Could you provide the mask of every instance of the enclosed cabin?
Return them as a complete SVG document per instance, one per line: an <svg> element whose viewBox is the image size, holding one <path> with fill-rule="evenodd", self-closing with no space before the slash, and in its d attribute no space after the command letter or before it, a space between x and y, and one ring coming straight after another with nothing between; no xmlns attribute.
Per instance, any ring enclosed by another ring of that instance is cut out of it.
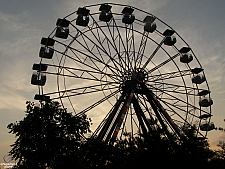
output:
<svg viewBox="0 0 225 169"><path fill-rule="evenodd" d="M192 79L192 83L199 84L203 83L203 81L204 83L206 79L204 75L200 74L196 75L195 74L193 78Z"/></svg>
<svg viewBox="0 0 225 169"><path fill-rule="evenodd" d="M43 95L36 94L34 97L35 100L44 101L50 101L51 100L50 97L51 96Z"/></svg>
<svg viewBox="0 0 225 169"><path fill-rule="evenodd" d="M83 7L84 8L78 8L77 13L78 17L77 15L76 24L76 25L86 27L88 25L89 21L89 14L90 10L87 9Z"/></svg>
<svg viewBox="0 0 225 169"><path fill-rule="evenodd" d="M200 130L203 131L210 131L215 129L215 126L213 122L209 123L202 123L200 126Z"/></svg>
<svg viewBox="0 0 225 169"><path fill-rule="evenodd" d="M172 46L176 43L176 37L172 35L176 32L173 30L168 29L164 31L163 34L165 37L163 42L165 44L163 45Z"/></svg>
<svg viewBox="0 0 225 169"><path fill-rule="evenodd" d="M193 59L193 58L192 54L189 54L185 53L187 54L182 54L180 58L180 62L184 63L188 63L187 64L191 62Z"/></svg>
<svg viewBox="0 0 225 169"><path fill-rule="evenodd" d="M188 52L192 49L188 47L184 47L179 50L179 51L181 54L180 58L180 62L184 63L188 63L187 64L191 62L193 59L193 55L189 53Z"/></svg>
<svg viewBox="0 0 225 169"><path fill-rule="evenodd" d="M212 99L209 95L211 92L208 90L203 90L199 92L198 95L199 97L200 95L199 102L199 106L204 107L208 107L212 105L213 104L213 100Z"/></svg>
<svg viewBox="0 0 225 169"><path fill-rule="evenodd" d="M144 31L151 33L153 33L156 29L156 23L153 21L155 21L155 17L151 16L146 16L143 21L145 23L144 27Z"/></svg>
<svg viewBox="0 0 225 169"><path fill-rule="evenodd" d="M199 92L198 95L200 97L199 101L199 105L202 107L207 107L212 105L213 103L212 99L210 97L209 99L209 94L212 93L208 90L203 90ZM200 125L200 129L203 131L209 131L215 129L215 127L213 123L208 123L206 122L208 118L210 118L212 115L208 113L205 113L199 116L200 121L201 120L205 120L205 122L204 122Z"/></svg>
<svg viewBox="0 0 225 169"><path fill-rule="evenodd" d="M213 101L211 97L202 96L204 97L200 97L199 102L199 106L204 107L208 107L212 105L213 103Z"/></svg>
<svg viewBox="0 0 225 169"><path fill-rule="evenodd" d="M203 114L198 117L198 118L202 120L202 119L206 119L211 117L212 115L207 113L205 114Z"/></svg>
<svg viewBox="0 0 225 169"><path fill-rule="evenodd" d="M54 46L55 40L51 38L42 38L41 41L41 46L39 54L39 57L48 59L52 59L54 52Z"/></svg>
<svg viewBox="0 0 225 169"><path fill-rule="evenodd" d="M43 86L45 84L46 80L45 72L44 74L43 71L46 71L48 67L46 64L45 64L39 63L41 64L33 64L33 68L32 68L35 72L36 70L35 75L33 73L31 83L35 85L38 85ZM47 96L36 94L34 98L35 100L44 101L50 101L50 96ZM39 82L36 81L40 80L39 81ZM39 74L39 78L38 76Z"/></svg>
<svg viewBox="0 0 225 169"><path fill-rule="evenodd" d="M206 96L202 96L201 98L200 96L199 102L199 106L204 107L208 107L212 105L213 103L213 102L212 98Z"/></svg>
<svg viewBox="0 0 225 169"><path fill-rule="evenodd" d="M199 96L200 96L199 102L199 106L203 107L207 107L212 105L213 103L212 99L209 96L210 93L212 93L208 90L203 90L199 92L198 95ZM204 121L200 126L200 130L205 131L209 131L215 129L215 127L214 123L211 123L207 122L207 119L211 117L212 115L208 113L205 113L199 116L200 121L201 120L205 120Z"/></svg>
<svg viewBox="0 0 225 169"><path fill-rule="evenodd" d="M46 82L46 74L38 71L34 71L31 78L31 84L33 85L44 86Z"/></svg>
<svg viewBox="0 0 225 169"><path fill-rule="evenodd" d="M66 39L67 39L67 38L69 34L69 27L70 21L69 21L65 19L61 19L59 18L56 23L56 27L57 25L55 36L59 38Z"/></svg>
<svg viewBox="0 0 225 169"><path fill-rule="evenodd" d="M32 75L31 82L31 84L35 85L44 86L46 82L46 74L42 72L47 70L47 65L45 64L33 64L32 70L34 71Z"/></svg>
<svg viewBox="0 0 225 169"><path fill-rule="evenodd" d="M192 83L196 84L200 84L206 81L206 79L204 75L205 74L199 74L204 70L201 68L195 68L190 71L195 75L192 77Z"/></svg>
<svg viewBox="0 0 225 169"><path fill-rule="evenodd" d="M134 22L135 18L136 17L132 14L133 12L135 10L130 7L125 7L122 11L123 15L122 22L126 24L132 24Z"/></svg>
<svg viewBox="0 0 225 169"><path fill-rule="evenodd" d="M102 4L99 9L99 11L101 11L99 15L99 20L105 22L109 22L111 20L112 16L111 9L113 7L107 4Z"/></svg>
<svg viewBox="0 0 225 169"><path fill-rule="evenodd" d="M32 70L37 70L35 71L41 72L46 71L48 67L46 64L38 63L40 64L33 64Z"/></svg>

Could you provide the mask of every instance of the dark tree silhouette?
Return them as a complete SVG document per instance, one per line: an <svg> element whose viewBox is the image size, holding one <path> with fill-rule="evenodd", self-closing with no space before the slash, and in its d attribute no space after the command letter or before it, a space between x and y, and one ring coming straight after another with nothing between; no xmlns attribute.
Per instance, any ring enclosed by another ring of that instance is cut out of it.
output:
<svg viewBox="0 0 225 169"><path fill-rule="evenodd" d="M41 105L41 107L35 107L33 102L27 102L26 117L22 120L18 122L9 124L8 127L10 129L10 133L15 134L16 140L12 147L10 152L13 156L18 162L17 168L46 168L46 166L53 168L64 168L73 166L79 166L79 160L75 161L79 155L79 147L80 147L83 135L89 131L90 121L85 115L77 117L73 116L72 114L67 112L67 110L62 108L58 102L51 102Z"/></svg>
<svg viewBox="0 0 225 169"><path fill-rule="evenodd" d="M125 134L125 139L121 140L117 140L113 145L94 138L87 139L83 139L83 135L88 133L92 121L85 116L74 116L61 107L59 103L55 102L50 102L43 104L39 107L35 107L33 102L27 102L26 117L22 120L8 125L10 132L16 136L16 140L12 147L10 154L18 161L18 165L14 168L23 169L33 168L36 169L44 169L48 167L52 169L73 168L88 169L113 169L118 168L122 169L139 168L145 169L154 168L164 168L183 169L198 168L211 169L216 168L220 169L224 168L225 154L225 146L224 142L220 142L221 151L213 151L209 149L209 145L207 140L202 140L196 137L195 129L189 128L185 129L185 136L179 140L171 134L170 136L166 136L165 133L161 127L154 125L157 122L149 121L151 128L150 132L145 135L140 135L135 138L130 137L129 133Z"/></svg>
<svg viewBox="0 0 225 169"><path fill-rule="evenodd" d="M219 141L219 144L217 145L220 149L219 150L215 150L213 153L213 157L210 160L210 164L212 169L214 168L219 169L224 169L225 167L225 142L223 141Z"/></svg>

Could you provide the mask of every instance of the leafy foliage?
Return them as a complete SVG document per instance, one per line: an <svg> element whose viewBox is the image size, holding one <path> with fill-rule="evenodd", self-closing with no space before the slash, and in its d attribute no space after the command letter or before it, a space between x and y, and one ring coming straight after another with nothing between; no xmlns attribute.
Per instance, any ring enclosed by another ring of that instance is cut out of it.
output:
<svg viewBox="0 0 225 169"><path fill-rule="evenodd" d="M225 168L225 146L224 142L220 142L218 146L222 149L218 151L213 151L209 149L209 145L207 140L203 140L196 137L196 130L192 128L185 128L185 137L179 140L171 134L170 136L166 136L164 131L160 128L153 125L157 122L149 121L152 130L146 135L140 135L133 139L129 134L125 135L125 139L121 140L117 140L113 145L94 138L87 139L83 139L83 135L88 133L92 121L85 116L74 116L61 107L58 102L49 102L37 107L31 102L27 102L26 116L23 120L8 125L10 132L16 136L16 140L10 152L19 164L14 168L23 169L33 168L36 169L44 169L47 167L53 169L71 168L90 169L113 169L118 168L122 169L139 168L145 169L154 168L171 168L176 169L180 168L187 169L194 168L215 169Z"/></svg>
<svg viewBox="0 0 225 169"><path fill-rule="evenodd" d="M35 107L34 103L28 101L27 103L26 117L22 120L18 122L9 124L8 127L10 129L10 133L15 134L17 138L15 142L12 146L12 150L10 152L18 162L18 168L30 168L31 165L33 169L34 168L44 168L48 166L55 168L65 167L65 165L71 163L71 158L75 158L78 154L77 150L79 149L83 135L89 131L90 121L85 115L77 117L68 112L64 109L60 107L59 103L55 102L52 102L44 104L40 107Z"/></svg>
<svg viewBox="0 0 225 169"><path fill-rule="evenodd" d="M223 141L219 141L219 144L217 145L220 149L213 152L213 156L210 160L210 163L212 167L213 169L213 167L219 169L224 169L225 167L225 142Z"/></svg>

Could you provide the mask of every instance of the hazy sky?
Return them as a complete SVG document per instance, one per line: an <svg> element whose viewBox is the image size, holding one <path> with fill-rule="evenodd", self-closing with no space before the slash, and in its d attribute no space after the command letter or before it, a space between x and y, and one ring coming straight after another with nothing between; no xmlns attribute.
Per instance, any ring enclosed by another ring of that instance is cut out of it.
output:
<svg viewBox="0 0 225 169"><path fill-rule="evenodd" d="M80 7L91 4L102 3L102 0L94 0L90 1L84 0L80 1L74 0L50 0L46 1L24 0L0 0L0 84L0 162L2 162L3 155L10 150L10 146L14 141L14 136L8 133L7 124L20 120L24 117L25 103L28 100L33 101L33 96L37 93L37 88L31 85L30 81L33 63L37 63L39 59L38 55L40 47L40 39L49 35L55 27L56 20L65 16L76 10ZM225 127L223 120L225 117L224 111L225 107L224 101L225 87L225 81L224 77L225 69L225 36L224 32L225 24L224 20L225 12L225 1L221 0L157 0L124 0L122 4L127 4L139 8L156 16L165 22L177 31L185 41L189 44L196 55L205 71L206 76L210 87L211 93L214 103L212 109L213 116L212 121L219 127ZM225 140L225 134L218 131L211 131L208 136L212 146L216 145L219 140ZM116 0L112 2L120 3L120 0Z"/></svg>

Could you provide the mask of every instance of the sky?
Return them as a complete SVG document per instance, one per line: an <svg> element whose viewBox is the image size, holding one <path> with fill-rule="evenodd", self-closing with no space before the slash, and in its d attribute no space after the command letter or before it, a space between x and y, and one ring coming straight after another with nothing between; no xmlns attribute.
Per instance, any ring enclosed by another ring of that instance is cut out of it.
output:
<svg viewBox="0 0 225 169"><path fill-rule="evenodd" d="M99 0L94 0L90 1L84 0L80 1L74 0L51 0L45 1L23 0L0 0L0 78L1 76L0 85L0 162L2 162L2 157L10 150L10 146L15 140L14 135L8 133L9 131L6 126L10 123L23 119L27 100L33 101L34 94L37 94L37 88L30 84L30 80L32 72L32 64L41 60L38 56L40 45L40 39L49 35L55 27L56 20L65 16L77 10L79 8L90 4L103 3ZM122 3L139 8L154 15L169 25L178 32L185 41L189 44L199 60L204 69L211 92L211 96L214 103L212 107L212 111L213 115L212 120L216 126L225 128L225 116L224 112L225 106L224 102L225 86L224 84L225 80L224 76L225 72L225 36L224 32L225 24L224 20L225 10L225 1L217 0L187 0L124 0ZM211 131L208 135L211 147L215 148L219 140L225 140L225 133L218 131ZM115 0L114 3L120 3L120 0Z"/></svg>

